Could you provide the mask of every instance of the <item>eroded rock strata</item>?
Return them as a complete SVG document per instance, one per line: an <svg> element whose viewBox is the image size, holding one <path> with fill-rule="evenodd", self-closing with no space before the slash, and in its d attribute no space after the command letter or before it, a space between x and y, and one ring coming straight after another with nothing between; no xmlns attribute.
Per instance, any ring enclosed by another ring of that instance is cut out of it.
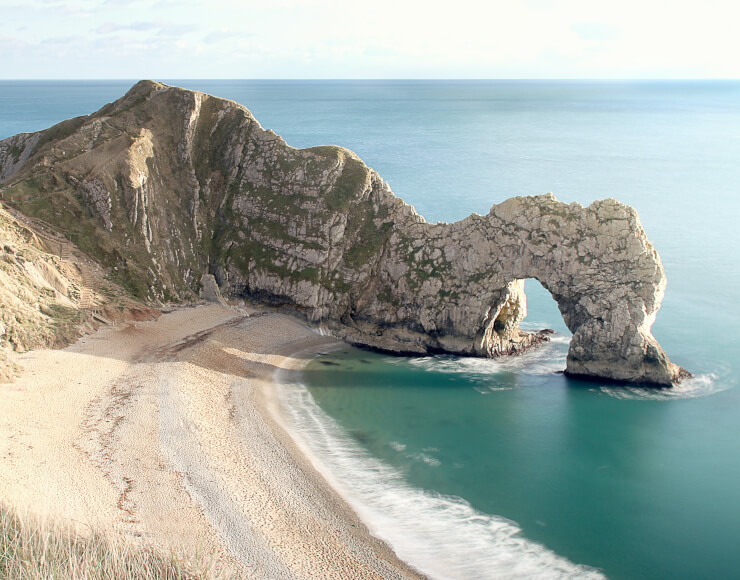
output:
<svg viewBox="0 0 740 580"><path fill-rule="evenodd" d="M36 134L23 134L0 142L0 183L4 200L24 212L57 225L135 295L148 300L188 299L198 292L202 274L213 273L225 297L243 297L288 308L350 342L394 352L413 353L441 352L486 356L520 352L539 338L518 328L527 311L522 280L533 277L552 293L573 336L567 360L567 373L667 386L678 380L686 372L671 362L649 332L667 283L659 257L647 238L635 210L610 198L587 206L559 203L553 195L513 198L493 207L487 216L474 214L456 223L428 223L410 206L395 196L381 177L349 150L334 146L294 149L271 131L263 129L246 108L233 102L144 80L119 99L92 115L73 119Z"/></svg>

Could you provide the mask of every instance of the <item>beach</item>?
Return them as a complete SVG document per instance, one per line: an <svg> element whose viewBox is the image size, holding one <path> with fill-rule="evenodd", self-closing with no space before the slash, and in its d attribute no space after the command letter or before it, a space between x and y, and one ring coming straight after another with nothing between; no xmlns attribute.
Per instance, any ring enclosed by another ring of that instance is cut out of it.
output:
<svg viewBox="0 0 740 580"><path fill-rule="evenodd" d="M25 371L14 383L0 385L0 500L32 516L62 521L85 533L86 529L114 529L132 538L180 553L215 560L217 569L242 578L416 578L421 576L397 558L387 545L371 535L355 513L327 483L285 430L274 376L279 368L285 376L337 341L316 334L300 320L268 310L250 309L248 315L213 303L178 308L153 321L108 326L64 349L31 351L16 358Z"/></svg>

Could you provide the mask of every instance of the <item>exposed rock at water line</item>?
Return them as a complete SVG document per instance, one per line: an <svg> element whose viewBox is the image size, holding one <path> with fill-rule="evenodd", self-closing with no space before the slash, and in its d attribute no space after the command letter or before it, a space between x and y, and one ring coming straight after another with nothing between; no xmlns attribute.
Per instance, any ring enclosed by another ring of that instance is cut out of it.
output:
<svg viewBox="0 0 740 580"><path fill-rule="evenodd" d="M521 352L542 337L521 331L518 325L527 313L522 280L535 277L552 294L573 337L567 359L567 373L660 385L675 383L686 372L670 362L649 331L665 290L665 276L657 253L648 241L635 210L614 200L597 201L587 207L559 202L551 195L507 199L484 216L475 214L456 223L428 223L410 206L395 196L382 178L348 150L334 146L294 149L272 132L264 130L247 109L234 102L143 80L120 99L90 116L73 119L33 135L20 135L0 142L1 191L4 201L65 230L79 247L107 267L114 268L119 281L138 297L150 300L190 299L198 293L202 274L213 274L226 298L246 298L287 308L353 343L400 353L442 352L486 357Z"/></svg>

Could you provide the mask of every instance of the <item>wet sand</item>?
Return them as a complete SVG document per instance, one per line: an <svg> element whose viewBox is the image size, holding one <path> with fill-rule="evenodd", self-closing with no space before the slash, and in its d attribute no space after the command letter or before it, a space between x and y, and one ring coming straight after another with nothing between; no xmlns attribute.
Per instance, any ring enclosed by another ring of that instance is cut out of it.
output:
<svg viewBox="0 0 740 580"><path fill-rule="evenodd" d="M79 527L114 528L127 535L208 560L213 555L223 569L248 578L414 578L421 576L399 560L387 545L370 535L366 527L303 455L283 427L274 379L276 370L300 368L312 351L325 348L335 341L319 336L295 318L269 311L253 311L248 317L215 304L177 309L156 321L107 327L63 350L36 351L17 357L25 372L14 384L0 384L0 501L37 515L66 521Z"/></svg>

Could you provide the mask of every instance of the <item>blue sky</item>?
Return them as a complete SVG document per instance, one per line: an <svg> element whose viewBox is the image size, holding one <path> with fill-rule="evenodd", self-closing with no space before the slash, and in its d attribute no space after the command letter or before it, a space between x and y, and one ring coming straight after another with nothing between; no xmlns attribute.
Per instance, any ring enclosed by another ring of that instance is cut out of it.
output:
<svg viewBox="0 0 740 580"><path fill-rule="evenodd" d="M0 78L415 78L740 78L740 9L737 2L725 0L509 0L436 2L408 0L337 1L333 0L210 1L192 0L0 0Z"/></svg>

